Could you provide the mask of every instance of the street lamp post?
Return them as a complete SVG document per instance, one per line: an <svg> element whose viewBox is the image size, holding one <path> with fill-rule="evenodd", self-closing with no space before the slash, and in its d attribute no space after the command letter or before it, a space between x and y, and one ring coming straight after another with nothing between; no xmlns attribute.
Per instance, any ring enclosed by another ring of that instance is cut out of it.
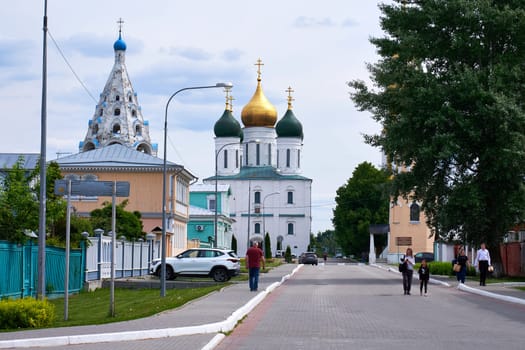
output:
<svg viewBox="0 0 525 350"><path fill-rule="evenodd" d="M233 83L216 83L215 85L188 87L180 89L173 93L169 98L166 104L165 110L164 131L163 171L163 183L162 187L163 191L162 196L162 230L161 253L161 272L160 276L161 280L161 297L166 296L166 268L165 270L166 264L166 184L167 162L167 126L168 108L171 101L178 93L188 90L192 90L214 88L231 88Z"/></svg>
<svg viewBox="0 0 525 350"><path fill-rule="evenodd" d="M266 233L265 226L265 201L268 197L273 195L280 194L280 192L278 191L271 193L267 195L263 198L262 207L263 225L263 238Z"/></svg>
<svg viewBox="0 0 525 350"><path fill-rule="evenodd" d="M217 248L218 246L218 241L217 243L218 237L218 157L220 153L225 147L233 145L237 145L241 143L239 142L233 142L222 145L216 152L215 157L215 192L214 196L215 202L214 227L214 247Z"/></svg>

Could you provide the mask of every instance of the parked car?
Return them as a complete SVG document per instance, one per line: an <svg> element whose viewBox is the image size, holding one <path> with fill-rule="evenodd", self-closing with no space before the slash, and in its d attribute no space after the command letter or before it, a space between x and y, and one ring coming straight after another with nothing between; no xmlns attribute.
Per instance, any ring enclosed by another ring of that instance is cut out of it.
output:
<svg viewBox="0 0 525 350"><path fill-rule="evenodd" d="M419 252L414 255L415 261L416 263L420 263L424 258L427 262L431 262L434 261L434 254L430 252Z"/></svg>
<svg viewBox="0 0 525 350"><path fill-rule="evenodd" d="M299 257L299 263L302 264L307 264L318 265L318 259L317 255L313 252L303 252Z"/></svg>
<svg viewBox="0 0 525 350"><path fill-rule="evenodd" d="M193 248L185 251L174 257L166 257L166 279L171 280L175 279L178 275L191 276L207 276L211 277L217 282L224 282L229 280L233 276L240 274L240 260L234 251L209 248ZM151 273L160 277L161 265L161 259L156 259L152 261Z"/></svg>

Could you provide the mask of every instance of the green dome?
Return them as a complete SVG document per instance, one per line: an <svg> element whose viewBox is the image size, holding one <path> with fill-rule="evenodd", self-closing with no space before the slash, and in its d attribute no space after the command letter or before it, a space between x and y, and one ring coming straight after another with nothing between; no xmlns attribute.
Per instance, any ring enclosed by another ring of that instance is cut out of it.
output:
<svg viewBox="0 0 525 350"><path fill-rule="evenodd" d="M223 114L220 118L215 124L214 128L214 132L216 137L241 137L242 131L239 122L233 117L232 112L228 109L226 109Z"/></svg>
<svg viewBox="0 0 525 350"><path fill-rule="evenodd" d="M283 117L276 125L275 129L278 137L297 137L303 139L303 132L302 125L296 117L291 109L288 109Z"/></svg>

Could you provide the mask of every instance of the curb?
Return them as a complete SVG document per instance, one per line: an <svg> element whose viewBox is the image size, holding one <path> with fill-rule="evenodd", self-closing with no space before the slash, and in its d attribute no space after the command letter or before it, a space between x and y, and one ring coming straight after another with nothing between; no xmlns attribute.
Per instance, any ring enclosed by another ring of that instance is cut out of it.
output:
<svg viewBox="0 0 525 350"><path fill-rule="evenodd" d="M0 349L13 348L21 348L44 347L61 346L98 343L107 342L106 343L171 337L201 334L218 333L203 349L211 350L220 343L225 336L223 333L233 330L239 321L255 308L267 295L273 291L297 272L304 265L298 265L290 274L283 276L280 282L275 282L270 285L263 291L251 299L243 306L235 311L224 321L196 326L135 331L106 333L37 338L6 340L0 342Z"/></svg>

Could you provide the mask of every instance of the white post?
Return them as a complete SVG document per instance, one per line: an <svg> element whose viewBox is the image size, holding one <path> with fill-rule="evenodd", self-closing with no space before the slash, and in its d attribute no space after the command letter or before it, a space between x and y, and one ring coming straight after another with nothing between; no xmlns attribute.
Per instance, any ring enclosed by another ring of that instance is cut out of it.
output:
<svg viewBox="0 0 525 350"><path fill-rule="evenodd" d="M375 249L374 238L374 234L372 233L370 233L370 237L369 256L369 263L371 264L376 262Z"/></svg>

